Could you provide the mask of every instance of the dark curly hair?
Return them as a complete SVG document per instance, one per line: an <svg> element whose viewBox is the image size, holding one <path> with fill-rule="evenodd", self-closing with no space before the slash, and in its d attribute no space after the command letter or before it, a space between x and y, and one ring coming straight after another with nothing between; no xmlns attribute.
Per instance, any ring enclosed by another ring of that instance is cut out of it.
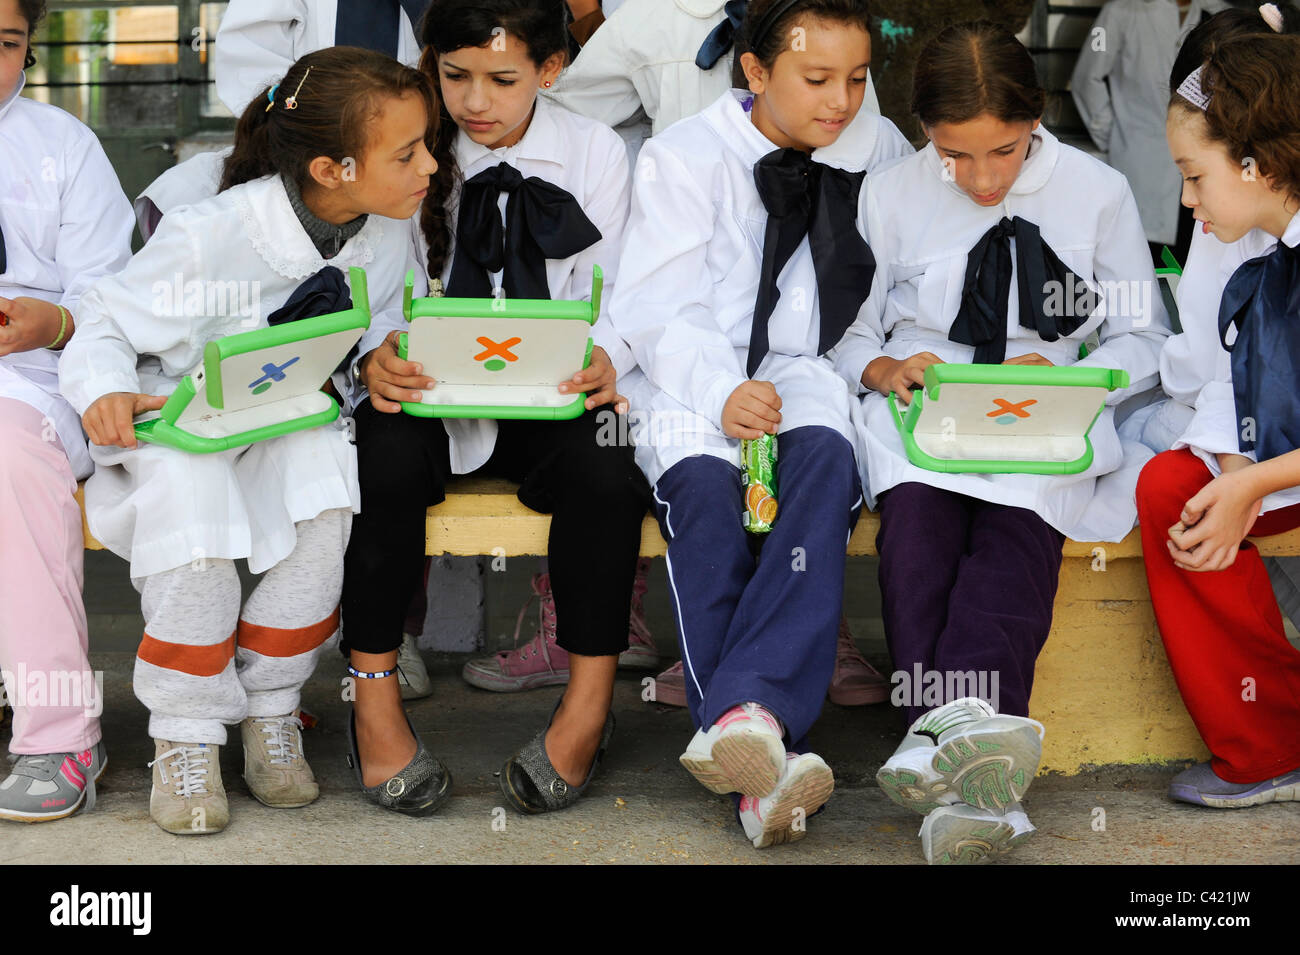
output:
<svg viewBox="0 0 1300 955"><path fill-rule="evenodd" d="M46 0L18 0L19 12L28 23L28 44L24 64L24 70L36 64L36 59L32 50L32 38L40 21L46 16L47 8Z"/></svg>

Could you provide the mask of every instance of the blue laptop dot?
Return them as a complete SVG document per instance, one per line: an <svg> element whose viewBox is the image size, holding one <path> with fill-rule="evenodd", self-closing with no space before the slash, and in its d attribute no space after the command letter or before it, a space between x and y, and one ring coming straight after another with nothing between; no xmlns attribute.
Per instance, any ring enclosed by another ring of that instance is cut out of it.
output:
<svg viewBox="0 0 1300 955"><path fill-rule="evenodd" d="M500 371L506 367L506 362L501 359L490 359L492 360L485 361L483 367L490 371Z"/></svg>
<svg viewBox="0 0 1300 955"><path fill-rule="evenodd" d="M1009 414L1005 414L995 419L995 422L1002 425L1009 425L1014 424L1017 420L1016 416Z"/></svg>

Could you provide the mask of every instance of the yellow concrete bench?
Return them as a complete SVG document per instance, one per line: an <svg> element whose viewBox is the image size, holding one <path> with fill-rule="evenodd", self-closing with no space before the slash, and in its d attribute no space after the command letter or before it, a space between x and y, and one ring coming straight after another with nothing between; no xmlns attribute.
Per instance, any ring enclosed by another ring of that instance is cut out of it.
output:
<svg viewBox="0 0 1300 955"><path fill-rule="evenodd" d="M1136 530L1118 544L1066 541L1051 635L1038 662L1031 710L1047 727L1042 769L1072 774L1093 765L1160 762L1208 755L1180 699L1156 628L1142 563L1140 539ZM445 503L428 509L426 524L426 554L522 556L544 554L547 546L550 517L529 510L516 499L514 486L504 481L463 478L452 483ZM874 555L878 515L864 512L848 544L848 555ZM1300 530L1256 541L1264 555L1300 555ZM643 526L641 554L653 557L665 555L666 545L654 520L648 516ZM103 549L83 523L87 549Z"/></svg>

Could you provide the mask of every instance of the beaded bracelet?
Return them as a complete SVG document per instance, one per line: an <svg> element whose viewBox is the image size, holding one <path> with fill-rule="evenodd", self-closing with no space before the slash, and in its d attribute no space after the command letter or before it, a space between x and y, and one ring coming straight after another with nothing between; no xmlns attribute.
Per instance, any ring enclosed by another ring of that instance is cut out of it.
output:
<svg viewBox="0 0 1300 955"><path fill-rule="evenodd" d="M57 349L62 343L67 330L69 314L64 307L60 305L56 305L61 314L61 324L59 332L55 339L51 344L46 346L47 349Z"/></svg>
<svg viewBox="0 0 1300 955"><path fill-rule="evenodd" d="M390 676L397 672L397 667L383 671L377 671L371 672L363 671L359 671L349 664L346 668L350 674L360 679L378 679Z"/></svg>

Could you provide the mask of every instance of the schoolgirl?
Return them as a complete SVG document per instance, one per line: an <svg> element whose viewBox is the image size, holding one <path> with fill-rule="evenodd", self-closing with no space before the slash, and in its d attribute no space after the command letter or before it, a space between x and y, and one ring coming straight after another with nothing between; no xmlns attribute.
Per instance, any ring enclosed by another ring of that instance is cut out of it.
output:
<svg viewBox="0 0 1300 955"><path fill-rule="evenodd" d="M1182 697L1213 758L1174 777L1170 797L1197 805L1232 808L1300 798L1300 654L1288 643L1268 575L1246 534L1268 536L1300 526L1300 467L1296 436L1300 422L1294 370L1300 348L1294 327L1300 308L1300 276L1296 251L1300 241L1300 90L1294 67L1300 54L1300 37L1270 34L1212 39L1204 50L1205 60L1179 84L1171 98L1167 128L1171 152L1184 177L1183 199L1204 229L1225 245L1221 259L1233 270L1219 296L1217 325L1222 345L1214 378L1200 390L1193 419L1174 446L1144 467L1137 489L1144 557L1157 622ZM1210 282L1222 278L1223 267L1211 270Z"/></svg>
<svg viewBox="0 0 1300 955"><path fill-rule="evenodd" d="M97 470L87 485L87 515L92 532L111 550L129 560L147 624L135 666L135 693L148 706L155 749L151 815L166 832L217 832L229 819L217 756L229 724L240 723L249 790L264 804L285 807L306 805L319 791L302 752L298 700L322 647L337 632L344 551L358 497L355 452L341 424L304 431L218 454L188 454L156 445L137 445L131 418L159 406L212 339L265 323L301 287L327 280L326 268L366 268L373 311L399 305L401 278L412 251L409 218L418 210L435 165L424 143L434 109L432 89L424 75L375 52L340 47L309 54L243 112L218 196L167 213L156 235L118 276L100 281L82 300L82 324L61 365L61 385L92 439ZM251 283L253 309L174 310L169 287L177 274L183 283ZM235 559L247 559L250 571L266 574L242 607Z"/></svg>
<svg viewBox="0 0 1300 955"><path fill-rule="evenodd" d="M1153 385L1167 320L1154 289L1154 277L1133 195L1121 174L1057 140L1040 122L1045 96L1028 52L1008 31L982 21L948 27L926 45L915 69L913 107L931 141L922 151L870 178L860 202L861 224L877 257L877 270L867 304L834 357L846 379L869 393L863 401L868 493L882 515L878 539L884 626L895 670L984 675L989 696L996 676L1000 700L947 699L935 710L920 696L907 701L911 729L876 777L892 799L927 815L920 833L928 862L970 862L1010 847L1034 831L1017 803L1037 768L1042 728L1027 717L1035 660L1048 636L1064 538L1117 541L1132 528L1134 465L1124 469L1126 451L1144 462L1141 446L1121 447L1110 406ZM1090 432L1095 461L1077 476L947 474L916 468L906 458L885 396L895 392L905 405L927 366L942 361L1121 368L1130 373L1131 387L1114 393ZM1080 343L1095 332L1101 346L1079 361ZM1072 301L1072 309L1049 306L1053 287ZM1097 294L1091 303L1075 291L1083 282ZM1041 290L1025 280L1030 273L1046 276Z"/></svg>
<svg viewBox="0 0 1300 955"><path fill-rule="evenodd" d="M121 270L130 256L130 210L115 174L94 134L66 112L21 96L27 67L35 63L30 44L45 3L28 0L0 0L0 241L0 482L0 668L5 674L5 700L13 709L12 770L0 784L0 818L29 822L62 818L94 804L95 782L107 765L99 718L102 702L87 657L87 621L82 599L83 543L76 485L93 468L77 416L58 391L60 352L79 324L81 295L96 278Z"/></svg>
<svg viewBox="0 0 1300 955"><path fill-rule="evenodd" d="M680 122L646 143L638 162L620 286L611 304L611 318L641 366L623 385L641 421L634 429L638 462L653 485L655 510L669 545L667 563L695 735L681 757L684 767L712 792L739 794L739 817L747 837L759 848L803 837L802 818L822 806L834 787L831 769L805 745L831 679L841 605L845 541L860 508L860 411L823 355L845 332L869 288L874 259L850 218L865 173L912 150L891 122L862 109L870 57L867 4L861 0L758 0L750 5L742 30L742 62L750 90L730 90L701 113ZM739 517L743 512L739 439L778 433L779 515L758 559Z"/></svg>
<svg viewBox="0 0 1300 955"><path fill-rule="evenodd" d="M426 508L442 500L449 475L482 471L521 481L519 499L536 510L553 513L548 550L559 647L569 654L569 684L547 727L505 763L499 778L505 797L520 812L564 809L582 795L609 743L614 723L610 708L618 655L628 647L628 619L647 490L628 449L599 439L609 413L627 404L615 394L616 374L631 367L631 355L603 320L597 323L591 364L560 389L587 393L586 414L566 422L419 419L400 413L399 400L415 400L435 383L395 353L393 334L358 362L356 425L363 505L347 555L343 608L353 668L377 676L359 682L354 711L354 757L368 798L398 811L416 814L435 810L448 792L406 724L392 671L407 599L419 580L424 550L423 517ZM563 64L566 41L561 0L435 0L422 23L423 69L440 84L443 115L435 152L440 168L421 216L428 274L440 279L448 295L570 299L589 298L593 264L602 266L607 291L617 283L619 243L627 216L629 180L625 150L612 130L540 99L537 91L553 83Z"/></svg>

